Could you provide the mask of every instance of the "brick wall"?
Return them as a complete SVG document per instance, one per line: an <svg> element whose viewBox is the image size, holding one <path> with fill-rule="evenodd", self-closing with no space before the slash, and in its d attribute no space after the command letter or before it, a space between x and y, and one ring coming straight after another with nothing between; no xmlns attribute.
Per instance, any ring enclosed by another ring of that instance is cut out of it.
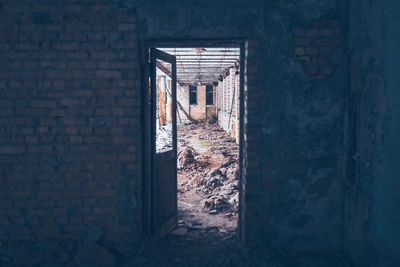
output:
<svg viewBox="0 0 400 267"><path fill-rule="evenodd" d="M77 245L81 244L90 223L97 226L105 232L101 239L105 242L111 241L120 244L137 240L140 229L140 191L140 100L136 27L136 18L134 13L113 11L107 1L68 2L64 1L6 1L0 8L0 215L0 240L11 243L21 240L34 242L47 239L72 240Z"/></svg>
<svg viewBox="0 0 400 267"><path fill-rule="evenodd" d="M316 79L324 79L332 73L335 66L338 62L337 56L335 53L338 47L340 49L341 34L340 23L338 19L332 19L328 20L316 20L311 22L310 25L304 27L294 28L292 31L294 39L294 45L295 53L301 62L306 73Z"/></svg>
<svg viewBox="0 0 400 267"><path fill-rule="evenodd" d="M177 102L179 102L181 106L185 111L188 115L189 113L189 90L188 86L180 86L178 83L177 86ZM191 122L189 120L181 109L178 106L177 113L177 122L178 124L183 123L187 123Z"/></svg>
<svg viewBox="0 0 400 267"><path fill-rule="evenodd" d="M190 116L195 119L205 119L206 117L206 86L204 85L199 85L201 86L197 86L197 104L195 105L190 105Z"/></svg>
<svg viewBox="0 0 400 267"><path fill-rule="evenodd" d="M237 5L227 5L214 1L203 1L198 6L192 1L111 1L105 0L69 1L36 1L14 0L0 5L0 102L0 173L1 177L0 235L2 240L75 240L72 245L79 244L93 223L105 230L103 245L135 240L140 229L138 209L141 205L140 184L140 144L137 42L155 38L176 39L230 39L241 36L247 40L246 48L244 106L243 174L241 184L240 224L241 236L250 242L258 242L287 250L322 251L342 248L341 233L343 226L341 209L343 201L341 190L343 146L343 106L347 77L341 55L336 47L328 59L328 66L319 59L323 49L337 45L317 42L324 27L312 23L325 17L328 22L340 18L338 28L345 36L345 1L300 1L295 5L289 1L236 1ZM136 8L138 17L137 40L135 17L129 13ZM318 36L307 35L307 29L318 28ZM330 75L321 69L332 66ZM293 35L292 29L300 29L300 35ZM309 40L310 44L298 42L298 38ZM310 59L299 60L302 55Z"/></svg>

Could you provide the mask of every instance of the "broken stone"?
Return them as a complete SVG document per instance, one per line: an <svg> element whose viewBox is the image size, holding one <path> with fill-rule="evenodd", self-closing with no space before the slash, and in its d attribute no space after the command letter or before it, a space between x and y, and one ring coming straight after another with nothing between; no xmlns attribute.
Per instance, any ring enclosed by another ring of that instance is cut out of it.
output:
<svg viewBox="0 0 400 267"><path fill-rule="evenodd" d="M213 171L209 173L210 178L211 177L216 176L226 176L222 173L221 169L213 169L215 170L211 170Z"/></svg>
<svg viewBox="0 0 400 267"><path fill-rule="evenodd" d="M235 166L236 167L227 169L226 173L226 177L231 180L237 180L239 175L239 169Z"/></svg>
<svg viewBox="0 0 400 267"><path fill-rule="evenodd" d="M115 262L115 256L109 253L109 251L105 248L97 244L88 244L80 250L78 252L75 256L74 258L76 262L84 266L103 266L105 267L114 266Z"/></svg>
<svg viewBox="0 0 400 267"><path fill-rule="evenodd" d="M194 156L196 153L193 148L189 147L187 147L178 153L178 168L186 167L195 163L196 163Z"/></svg>
<svg viewBox="0 0 400 267"><path fill-rule="evenodd" d="M231 199L230 197L229 204L233 206L239 202L239 193L236 193Z"/></svg>
<svg viewBox="0 0 400 267"><path fill-rule="evenodd" d="M217 214L218 213L217 210L211 210L207 213L212 214Z"/></svg>
<svg viewBox="0 0 400 267"><path fill-rule="evenodd" d="M218 187L223 185L220 179L219 179L215 177L215 178L210 179L206 184L206 188L210 189L214 189Z"/></svg>
<svg viewBox="0 0 400 267"><path fill-rule="evenodd" d="M204 203L204 207L207 209L221 211L219 210L223 210L229 207L229 203L228 202L224 197L220 195L221 196L214 197L210 199L207 199Z"/></svg>
<svg viewBox="0 0 400 267"><path fill-rule="evenodd" d="M95 243L102 237L104 233L103 229L99 227L96 223L92 222L89 222L87 226L85 234L83 238L83 241L84 245Z"/></svg>

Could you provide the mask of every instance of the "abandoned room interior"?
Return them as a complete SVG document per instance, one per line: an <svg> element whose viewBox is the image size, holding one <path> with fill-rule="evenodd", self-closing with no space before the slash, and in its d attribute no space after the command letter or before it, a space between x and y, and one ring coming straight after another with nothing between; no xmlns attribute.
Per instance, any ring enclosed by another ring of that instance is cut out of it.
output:
<svg viewBox="0 0 400 267"><path fill-rule="evenodd" d="M0 0L0 266L177 266L400 267L400 143L398 139L400 135L400 2L396 0L233 0L229 1L195 0Z"/></svg>
<svg viewBox="0 0 400 267"><path fill-rule="evenodd" d="M149 103L154 103L153 112L147 112L149 124L153 124L153 133L145 134L154 148L149 147L149 151L153 150L149 173L154 172L154 179L149 191L151 196L149 213L153 215L153 232L163 233L175 227L178 219L178 228L172 231L172 234L185 235L186 233L193 238L206 231L188 231L193 229L202 230L217 230L221 232L236 231L239 200L239 151L238 147L240 136L239 118L240 108L240 47L183 47L181 48L157 48L150 50L150 63L155 60L151 67L156 69L149 78ZM178 169L169 171L171 175L166 174L168 166ZM165 155L173 152L172 156ZM168 56L172 61L168 62ZM168 158L172 158L172 163Z"/></svg>

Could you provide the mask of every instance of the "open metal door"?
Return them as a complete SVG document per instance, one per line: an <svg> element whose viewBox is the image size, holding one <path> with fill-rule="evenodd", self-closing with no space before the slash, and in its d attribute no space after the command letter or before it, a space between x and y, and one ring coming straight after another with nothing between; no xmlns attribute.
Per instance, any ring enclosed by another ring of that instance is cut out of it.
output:
<svg viewBox="0 0 400 267"><path fill-rule="evenodd" d="M151 216L151 227L154 235L164 235L176 225L177 221L177 136L176 113L176 57L152 47L150 50L150 75L150 110L151 120L150 124L151 132L151 159L152 164L151 169Z"/></svg>

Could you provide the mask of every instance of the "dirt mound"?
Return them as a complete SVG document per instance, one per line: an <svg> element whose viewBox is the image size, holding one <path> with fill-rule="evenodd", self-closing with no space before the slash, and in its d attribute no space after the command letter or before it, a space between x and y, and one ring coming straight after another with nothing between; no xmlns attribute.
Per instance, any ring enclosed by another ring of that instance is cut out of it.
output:
<svg viewBox="0 0 400 267"><path fill-rule="evenodd" d="M180 169L184 167L187 168L192 165L196 163L195 156L198 153L191 147L186 147L184 148L178 152L178 169Z"/></svg>
<svg viewBox="0 0 400 267"><path fill-rule="evenodd" d="M212 214L223 212L229 212L236 214L238 210L238 175L239 171L238 164L238 146L233 139L218 127L217 123L208 121L195 125L190 124L182 126L178 129L179 133L178 145L178 174L180 182L178 184L178 191L183 194L190 191L195 191L204 197L203 205L204 211L208 212Z"/></svg>

